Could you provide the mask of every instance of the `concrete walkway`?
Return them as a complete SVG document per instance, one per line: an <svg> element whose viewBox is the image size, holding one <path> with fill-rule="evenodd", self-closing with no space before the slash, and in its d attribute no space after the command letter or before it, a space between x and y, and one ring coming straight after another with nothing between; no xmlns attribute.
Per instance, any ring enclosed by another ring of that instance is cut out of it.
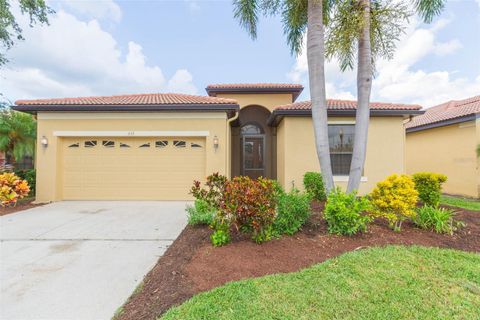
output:
<svg viewBox="0 0 480 320"><path fill-rule="evenodd" d="M0 319L110 319L118 307L123 304L143 278L186 225L185 202L172 201L150 202L71 201L51 204L0 217Z"/></svg>

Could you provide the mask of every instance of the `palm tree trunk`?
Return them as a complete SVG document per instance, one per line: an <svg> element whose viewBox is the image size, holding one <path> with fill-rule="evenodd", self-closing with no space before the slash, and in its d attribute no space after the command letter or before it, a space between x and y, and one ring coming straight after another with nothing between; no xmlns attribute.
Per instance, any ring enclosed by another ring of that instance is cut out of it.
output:
<svg viewBox="0 0 480 320"><path fill-rule="evenodd" d="M361 34L358 43L358 56L357 79L357 92L358 98L356 116L355 131L353 153L347 190L348 193L359 188L364 167L366 153L368 134L369 119L370 113L369 105L372 83L372 59L370 35L370 0L360 0L360 4L363 11L363 24Z"/></svg>
<svg viewBox="0 0 480 320"><path fill-rule="evenodd" d="M309 77L309 81L312 109L312 115L317 155L320 163L321 170L327 193L333 189L334 185L331 166L330 154L328 136L328 121L326 101L324 63L325 59L324 52L324 45L323 4L323 0L308 0L307 47L307 53Z"/></svg>

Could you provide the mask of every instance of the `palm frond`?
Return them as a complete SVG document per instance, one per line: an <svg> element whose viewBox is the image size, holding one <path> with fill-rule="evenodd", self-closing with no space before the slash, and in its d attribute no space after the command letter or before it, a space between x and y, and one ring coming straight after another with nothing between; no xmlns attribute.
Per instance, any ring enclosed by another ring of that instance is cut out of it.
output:
<svg viewBox="0 0 480 320"><path fill-rule="evenodd" d="M233 0L234 10L234 17L239 20L241 26L244 27L252 38L252 39L256 39L257 35L257 29L259 5L257 0Z"/></svg>
<svg viewBox="0 0 480 320"><path fill-rule="evenodd" d="M303 37L305 33L307 25L307 18L308 20L307 12L308 0L286 0L284 6L282 13L282 17L284 32L287 38L287 42L293 54L298 54L301 52L303 44Z"/></svg>
<svg viewBox="0 0 480 320"><path fill-rule="evenodd" d="M442 11L445 5L446 1L444 0L414 0L414 5L416 13L420 15L424 21L424 22L429 23L433 20L434 17L439 15Z"/></svg>

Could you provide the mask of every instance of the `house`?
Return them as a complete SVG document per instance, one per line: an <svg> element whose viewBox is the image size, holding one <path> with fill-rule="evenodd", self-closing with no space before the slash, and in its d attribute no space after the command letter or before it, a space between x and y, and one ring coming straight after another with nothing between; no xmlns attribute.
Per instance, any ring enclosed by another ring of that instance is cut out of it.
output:
<svg viewBox="0 0 480 320"><path fill-rule="evenodd" d="M288 189L292 186L301 187L303 174L307 171L320 171L315 149L310 102L294 102L304 88L300 85L292 84L217 84L206 87L208 97L168 93L126 95L122 96L27 100L17 101L13 109L35 114L38 120L37 179L37 201L78 200L148 200L179 200L190 199L188 192L194 179L202 179L210 173L217 172L228 176L245 175L252 177L262 176L277 179ZM421 106L386 103L372 103L367 158L360 189L361 194L370 191L375 184L390 174L405 172L405 134L403 123L408 117L421 113ZM345 187L351 159L356 105L355 101L328 100L329 132L335 181Z"/></svg>
<svg viewBox="0 0 480 320"><path fill-rule="evenodd" d="M470 98L456 101L450 101L428 109L423 115L416 116L410 122L406 123L407 147L406 151L407 159L407 173L413 173L423 171L439 172L447 175L448 179L443 188L446 193L480 198L480 181L479 160L476 154L476 149L480 142L480 124L479 120L480 110L480 96Z"/></svg>

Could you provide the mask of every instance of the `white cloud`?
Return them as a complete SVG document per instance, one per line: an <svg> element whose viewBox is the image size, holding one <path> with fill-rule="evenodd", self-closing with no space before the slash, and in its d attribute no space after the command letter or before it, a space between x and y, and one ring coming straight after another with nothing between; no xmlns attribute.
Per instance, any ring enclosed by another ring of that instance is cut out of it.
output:
<svg viewBox="0 0 480 320"><path fill-rule="evenodd" d="M372 95L372 100L411 103L417 103L429 107L453 99L459 99L480 94L480 75L474 79L469 79L455 76L454 71L447 71L440 67L434 71L426 71L418 68L417 64L432 55L445 56L455 52L463 46L457 38L444 42L438 41L437 34L451 22L446 19L440 19L430 27L421 27L419 23L415 21L408 26L406 33L398 44L394 58L390 60L382 60L377 62L377 73L373 82ZM355 98L356 86L356 70L341 73L336 61L326 63L325 67L326 73L326 89L328 98L350 99ZM308 84L308 71L306 53L298 56L294 65L287 75L288 80Z"/></svg>
<svg viewBox="0 0 480 320"><path fill-rule="evenodd" d="M112 20L115 22L119 22L122 17L122 12L119 6L112 0L104 0L100 1L96 0L71 0L63 2L68 8L72 10L76 13L84 15L90 18L99 19L107 19Z"/></svg>
<svg viewBox="0 0 480 320"><path fill-rule="evenodd" d="M188 71L183 69L177 70L171 79L166 79L160 67L148 64L148 60L143 51L141 45L132 41L128 43L128 50L124 54L120 49L116 41L111 34L102 29L97 20L85 22L62 10L50 17L50 26L30 28L24 28L26 41L20 43L9 52L10 62L8 69L3 70L0 79L0 89L9 99L93 95L103 95L129 93L173 91L195 94L197 90L193 83L193 77Z"/></svg>

